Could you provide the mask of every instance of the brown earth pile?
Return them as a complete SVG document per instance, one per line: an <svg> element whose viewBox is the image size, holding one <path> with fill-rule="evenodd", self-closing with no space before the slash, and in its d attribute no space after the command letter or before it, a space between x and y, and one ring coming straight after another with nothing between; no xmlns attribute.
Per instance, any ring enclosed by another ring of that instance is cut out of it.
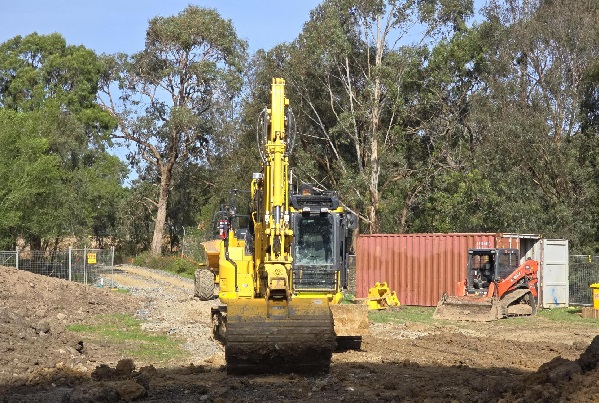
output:
<svg viewBox="0 0 599 403"><path fill-rule="evenodd" d="M128 401L157 402L241 402L274 401L296 402L310 400L321 402L584 402L599 401L599 322L553 321L540 317L481 323L440 321L370 324L370 335L365 337L360 351L334 352L329 373L324 374L300 375L296 374L231 376L226 373L222 348L210 337L210 308L219 302L193 300L193 284L184 279L169 277L151 270L121 267L112 278L131 292L127 295L7 268L0 268L0 402L105 402ZM65 328L69 325L101 323L103 314L135 314L145 320L144 329L177 338L187 353L179 361L166 363L134 361L122 345L91 341ZM399 308L394 314L400 320L405 312Z"/></svg>
<svg viewBox="0 0 599 403"><path fill-rule="evenodd" d="M131 304L131 297L116 293L107 289L99 289L63 280L36 275L25 271L0 266L0 384L9 384L22 381L31 382L42 377L50 368L79 368L94 366L97 360L94 354L76 334L64 330L66 326L76 323L91 323L96 315L118 313L135 313L135 308L139 303Z"/></svg>

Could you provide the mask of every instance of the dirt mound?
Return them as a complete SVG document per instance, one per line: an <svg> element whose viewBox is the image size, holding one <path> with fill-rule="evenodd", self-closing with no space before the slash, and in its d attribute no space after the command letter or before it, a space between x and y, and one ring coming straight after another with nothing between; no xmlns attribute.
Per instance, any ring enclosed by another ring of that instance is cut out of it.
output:
<svg viewBox="0 0 599 403"><path fill-rule="evenodd" d="M53 372L68 369L84 373L95 367L96 355L74 334L65 330L66 326L76 323L90 323L97 314L133 313L130 302L132 297L119 294L106 289L98 289L69 281L37 275L24 271L0 266L0 384L4 386L18 384L34 384L56 376Z"/></svg>
<svg viewBox="0 0 599 403"><path fill-rule="evenodd" d="M599 342L597 326L587 321L554 321L540 316L519 320L500 320L488 323L408 320L409 308L393 311L385 323L371 323L360 349L334 352L329 372L325 374L246 375L242 376L227 375L222 348L212 338L211 309L218 305L218 300L202 301L193 297L193 281L146 268L116 266L109 282L129 291L126 295L6 268L0 268L0 402L113 402L117 401L172 402L222 401L232 402L279 401L360 402L421 401L440 402L456 401L523 402L599 401ZM108 319L100 314L131 313L143 321L140 328L151 335L166 336L187 352L163 360L161 346L152 347L152 355L133 354L130 345L113 338L91 336L66 330L71 323L105 326Z"/></svg>
<svg viewBox="0 0 599 403"><path fill-rule="evenodd" d="M511 402L558 402L565 401L588 402L595 402L599 400L599 336L596 336L591 343L578 359L572 360L557 357L539 367L535 373L525 377L523 381L515 390L510 392L500 401L504 403Z"/></svg>

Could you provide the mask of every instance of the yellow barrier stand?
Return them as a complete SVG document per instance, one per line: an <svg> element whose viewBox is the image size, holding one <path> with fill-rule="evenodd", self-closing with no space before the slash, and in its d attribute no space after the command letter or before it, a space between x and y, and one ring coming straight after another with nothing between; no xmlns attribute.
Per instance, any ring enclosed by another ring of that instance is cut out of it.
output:
<svg viewBox="0 0 599 403"><path fill-rule="evenodd" d="M595 284L591 284L590 287L592 289L593 293L593 307L595 310L599 310L599 283L593 283Z"/></svg>
<svg viewBox="0 0 599 403"><path fill-rule="evenodd" d="M381 282L376 282L374 287L370 288L367 300L368 308L370 310L379 310L386 309L389 307L396 307L400 305L400 303L396 295L395 291L390 291L388 287L386 282L380 283Z"/></svg>

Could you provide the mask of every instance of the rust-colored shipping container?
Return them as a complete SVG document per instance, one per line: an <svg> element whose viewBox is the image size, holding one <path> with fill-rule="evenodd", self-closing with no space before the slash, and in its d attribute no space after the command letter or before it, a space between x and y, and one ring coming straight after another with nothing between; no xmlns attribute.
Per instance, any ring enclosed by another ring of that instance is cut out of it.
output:
<svg viewBox="0 0 599 403"><path fill-rule="evenodd" d="M454 295L458 282L465 279L468 259L468 248L495 248L497 233L454 233L452 234L391 234L361 235L358 240L356 254L356 293L358 298L367 298L368 289L377 282L387 282L390 289L396 292L402 305L436 306L443 292Z"/></svg>

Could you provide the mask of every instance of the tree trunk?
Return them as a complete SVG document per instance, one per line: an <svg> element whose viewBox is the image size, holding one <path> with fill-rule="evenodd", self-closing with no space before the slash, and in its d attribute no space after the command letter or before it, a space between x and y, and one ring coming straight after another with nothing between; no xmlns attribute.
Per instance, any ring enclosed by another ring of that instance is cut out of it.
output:
<svg viewBox="0 0 599 403"><path fill-rule="evenodd" d="M380 103L382 91L380 79L377 74L374 81L374 91L372 97L371 126L370 129L370 168L371 166L369 190L370 195L369 218L369 233L378 233L380 228L378 218L378 213L380 201L380 194L378 187L381 167L379 155L379 146L378 139L380 124L381 105ZM382 64L382 57L384 48L385 36L380 29L381 20L379 15L377 18L377 34L376 43L375 66L378 67Z"/></svg>
<svg viewBox="0 0 599 403"><path fill-rule="evenodd" d="M371 169L369 191L370 195L369 218L369 231L371 234L379 232L378 212L380 199L379 198L378 184L380 173L380 162L378 156L378 148L377 133L373 131L371 146Z"/></svg>
<svg viewBox="0 0 599 403"><path fill-rule="evenodd" d="M379 146L378 139L379 131L380 109L379 103L381 95L381 86L378 77L375 81L375 85L373 97L370 142L370 165L371 169L370 174L369 192L370 196L369 217L369 231L371 234L379 232L378 212L380 201L380 194L378 187L381 168L379 153Z"/></svg>
<svg viewBox="0 0 599 403"><path fill-rule="evenodd" d="M169 162L161 167L161 176L159 197L157 205L157 211L151 248L151 254L156 257L161 256L162 250L164 227L166 221L167 207L172 170L174 165Z"/></svg>

